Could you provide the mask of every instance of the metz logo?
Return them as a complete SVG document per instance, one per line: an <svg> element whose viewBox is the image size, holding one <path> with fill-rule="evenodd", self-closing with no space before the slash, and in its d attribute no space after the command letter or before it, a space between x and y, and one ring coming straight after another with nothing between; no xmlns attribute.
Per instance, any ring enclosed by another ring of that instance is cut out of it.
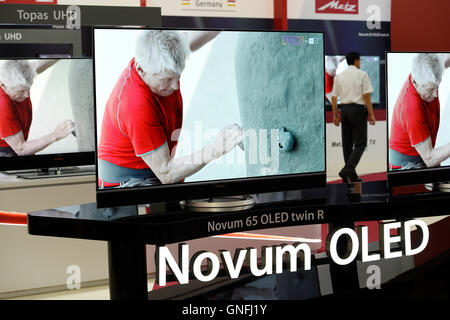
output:
<svg viewBox="0 0 450 320"><path fill-rule="evenodd" d="M358 14L358 0L316 0L316 13L327 13L354 14Z"/></svg>

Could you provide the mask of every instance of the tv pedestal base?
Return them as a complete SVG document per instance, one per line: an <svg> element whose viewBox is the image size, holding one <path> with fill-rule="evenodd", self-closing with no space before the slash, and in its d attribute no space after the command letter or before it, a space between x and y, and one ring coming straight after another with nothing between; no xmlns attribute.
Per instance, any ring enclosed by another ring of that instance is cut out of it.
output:
<svg viewBox="0 0 450 320"><path fill-rule="evenodd" d="M256 201L251 196L245 195L241 195L239 196L234 196L214 198L195 200L186 200L180 202L181 207L186 210L200 212L221 212L238 211L247 210L251 208L255 205Z"/></svg>
<svg viewBox="0 0 450 320"><path fill-rule="evenodd" d="M347 184L348 185L350 194L355 194L360 195L362 192L362 182L352 182Z"/></svg>
<svg viewBox="0 0 450 320"><path fill-rule="evenodd" d="M450 192L450 181L445 181L447 182L431 183L425 184L426 190L427 188L430 192L431 191Z"/></svg>
<svg viewBox="0 0 450 320"><path fill-rule="evenodd" d="M108 242L108 262L109 274L110 300L123 300L127 299L140 300L148 300L147 273L146 248L145 244L137 241L126 241L112 240Z"/></svg>
<svg viewBox="0 0 450 320"><path fill-rule="evenodd" d="M95 167L91 166L85 167L68 167L56 168L40 169L29 172L16 172L17 178L30 179L56 178L62 177L77 176L91 175L95 175Z"/></svg>

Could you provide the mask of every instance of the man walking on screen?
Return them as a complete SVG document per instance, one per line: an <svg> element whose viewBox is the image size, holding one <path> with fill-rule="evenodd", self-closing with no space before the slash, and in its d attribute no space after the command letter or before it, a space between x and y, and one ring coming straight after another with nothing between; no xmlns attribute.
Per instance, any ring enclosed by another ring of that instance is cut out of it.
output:
<svg viewBox="0 0 450 320"><path fill-rule="evenodd" d="M341 131L342 135L342 142L345 165L339 173L339 175L345 183L362 181L358 176L355 169L358 164L367 144L367 118L369 114L369 123L374 126L376 122L371 101L371 95L373 88L367 73L364 71L360 70L360 54L356 52L351 52L346 55L348 69L335 76L332 93L332 100L333 122L337 127L341 121L342 123ZM341 120L339 119L338 104L337 106L338 96L341 100Z"/></svg>
<svg viewBox="0 0 450 320"><path fill-rule="evenodd" d="M190 52L197 49L215 37L217 33L205 32L195 33L196 36L188 40L178 31L146 30L137 37L135 55L119 78L107 102L104 114L98 150L98 161L99 183L101 187L121 186L126 187L140 185L165 184L176 183L197 172L207 164L232 150L243 138L242 128L236 125L232 125L221 130L213 143L185 157L175 159L176 146L182 124L183 108L179 80Z"/></svg>
<svg viewBox="0 0 450 320"><path fill-rule="evenodd" d="M440 123L440 102L438 96L438 91L444 70L444 62L438 54L420 53L415 56L412 63L412 69L401 90L394 106L389 141L389 169L409 169L439 166L441 162L450 157L450 144L435 148L436 139Z"/></svg>

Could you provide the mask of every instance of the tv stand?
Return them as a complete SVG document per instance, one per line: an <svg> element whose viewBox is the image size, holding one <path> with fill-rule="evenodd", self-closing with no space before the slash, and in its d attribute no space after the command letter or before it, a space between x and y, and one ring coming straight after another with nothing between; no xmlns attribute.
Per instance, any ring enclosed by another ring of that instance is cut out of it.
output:
<svg viewBox="0 0 450 320"><path fill-rule="evenodd" d="M88 166L86 167L71 167L53 168L49 168L37 169L33 171L17 172L15 173L18 178L29 179L58 178L60 177L79 176L90 175L95 174L95 166Z"/></svg>
<svg viewBox="0 0 450 320"><path fill-rule="evenodd" d="M254 198L248 195L240 195L236 196L233 196L193 200L186 200L180 201L181 207L186 210L200 212L220 212L241 211L250 209L254 206L256 202Z"/></svg>

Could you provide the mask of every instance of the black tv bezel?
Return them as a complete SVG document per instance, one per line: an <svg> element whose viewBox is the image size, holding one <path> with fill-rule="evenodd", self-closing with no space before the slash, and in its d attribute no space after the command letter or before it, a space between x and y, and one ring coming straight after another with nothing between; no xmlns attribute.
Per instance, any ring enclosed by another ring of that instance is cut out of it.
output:
<svg viewBox="0 0 450 320"><path fill-rule="evenodd" d="M41 154L26 156L0 157L0 171L17 170L41 169L56 168L61 168L75 166L81 166L94 165L95 163L96 153L94 149L93 151L59 153ZM93 65L93 59L89 57L52 58L30 57L5 58L1 57L0 60L51 60L55 59L62 60L91 60Z"/></svg>
<svg viewBox="0 0 450 320"><path fill-rule="evenodd" d="M391 171L389 167L389 129L390 125L389 116L389 101L388 64L388 54L407 53L407 54L426 53L434 53L438 54L443 53L450 53L449 51L385 51L385 80L386 88L385 92L386 96L386 111L387 115L386 120L386 135L387 139L386 144L387 152L386 156L387 172L387 182L388 188L397 187L408 186L431 183L436 183L450 181L450 166L426 168L420 169L399 170Z"/></svg>
<svg viewBox="0 0 450 320"><path fill-rule="evenodd" d="M129 205L144 204L217 197L270 192L307 189L325 188L327 183L326 178L326 119L325 98L323 101L324 171L306 173L269 176L237 178L218 180L203 181L146 187L115 188L109 189L101 189L96 184L96 199L98 208L125 206ZM94 79L95 137L96 151L98 150L96 92L95 34L95 30L168 30L191 31L212 31L235 32L264 32L287 33L314 33L322 35L323 56L322 63L325 71L325 40L323 31L301 30L254 30L214 28L187 28L165 27L148 27L144 28L128 27L93 27L92 36L92 48ZM99 182L98 169L98 158L96 155L96 177ZM325 76L323 72L322 79L324 97L325 95Z"/></svg>

